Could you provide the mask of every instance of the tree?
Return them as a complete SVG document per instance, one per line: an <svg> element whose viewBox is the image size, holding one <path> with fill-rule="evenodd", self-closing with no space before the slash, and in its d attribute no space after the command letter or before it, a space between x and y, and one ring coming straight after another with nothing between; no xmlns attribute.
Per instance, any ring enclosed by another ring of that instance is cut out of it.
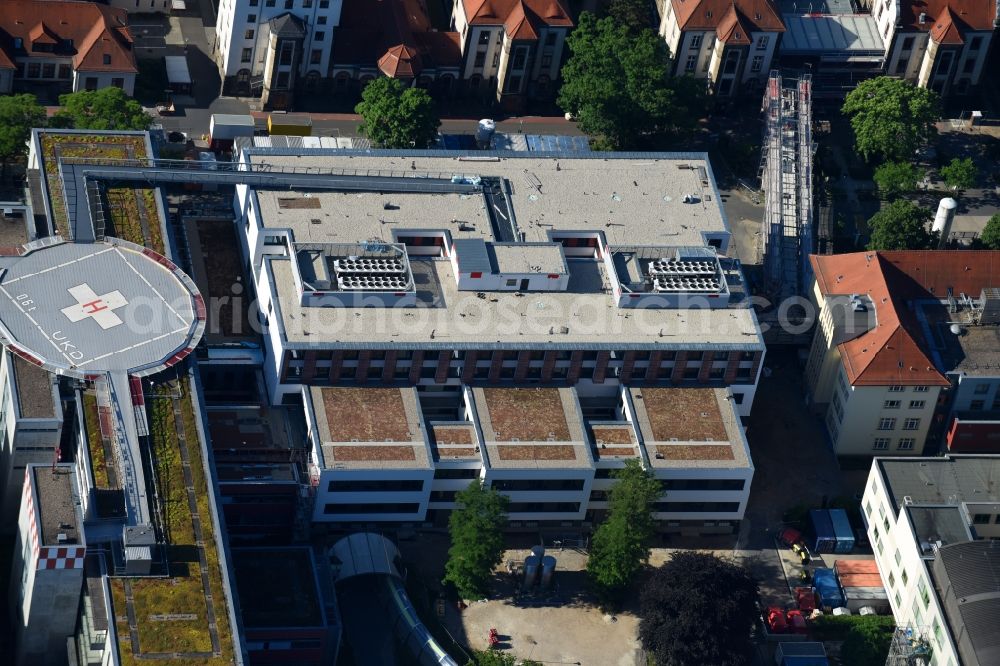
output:
<svg viewBox="0 0 1000 666"><path fill-rule="evenodd" d="M4 176L6 171L9 160L24 156L27 152L27 142L31 135L32 128L44 126L46 119L45 109L37 103L35 96L30 94L0 96L0 156Z"/></svg>
<svg viewBox="0 0 1000 666"><path fill-rule="evenodd" d="M927 225L931 218L931 213L907 200L899 199L892 202L869 219L870 239L868 249L875 250L933 249L937 240L936 234L928 230Z"/></svg>
<svg viewBox="0 0 1000 666"><path fill-rule="evenodd" d="M452 513L449 520L449 529L451 544L445 569L444 583L453 583L462 599L480 599L485 597L489 589L494 568L501 562L504 548L502 531L507 522L506 509L510 499L493 488L486 488L476 479L466 489L457 493L455 499L457 507Z"/></svg>
<svg viewBox="0 0 1000 666"><path fill-rule="evenodd" d="M118 87L113 86L94 91L82 91L61 95L58 100L62 108L52 119L51 126L69 128L99 130L147 130L152 123L152 118L144 112L139 102L129 97Z"/></svg>
<svg viewBox="0 0 1000 666"><path fill-rule="evenodd" d="M963 158L965 159L953 158L948 165L941 167L940 172L942 178L947 185L955 189L966 189L974 187L978 178L978 169L971 158Z"/></svg>
<svg viewBox="0 0 1000 666"><path fill-rule="evenodd" d="M988 221L983 231L980 236L980 243L985 249L1000 250L1000 213L993 215Z"/></svg>
<svg viewBox="0 0 1000 666"><path fill-rule="evenodd" d="M626 26L633 34L645 29L654 28L653 11L653 4L647 0L612 0L607 8L607 16L614 20L616 24Z"/></svg>
<svg viewBox="0 0 1000 666"><path fill-rule="evenodd" d="M419 88L406 86L397 79L381 77L369 82L362 93L362 101L356 105L355 111L362 116L363 121L359 130L380 148L426 148L435 140L440 122L435 110L434 102L426 90Z"/></svg>
<svg viewBox="0 0 1000 666"><path fill-rule="evenodd" d="M533 660L518 660L513 654L491 649L489 650L474 651L468 666L516 666L519 664L522 666L542 666L541 663Z"/></svg>
<svg viewBox="0 0 1000 666"><path fill-rule="evenodd" d="M640 598L640 617L639 636L645 649L653 655L657 664L664 666L679 666L691 664L711 664L715 666L735 666L749 663L753 650L750 634L755 621L758 592L757 582L747 570L735 563L709 554L692 551L680 551L654 572L643 588Z"/></svg>
<svg viewBox="0 0 1000 666"><path fill-rule="evenodd" d="M921 178L920 170L912 164L905 162L886 162L875 169L874 180L883 198L889 198L915 189L917 181Z"/></svg>
<svg viewBox="0 0 1000 666"><path fill-rule="evenodd" d="M613 18L598 19L590 12L582 12L576 29L566 38L571 54L561 73L563 81L558 100L560 107L577 117L582 131L595 138L597 146L615 149L648 148L649 136L694 126L704 102L704 87L691 77L669 77L671 61L666 43L651 30L643 29L633 34L627 26L617 24Z"/></svg>
<svg viewBox="0 0 1000 666"><path fill-rule="evenodd" d="M596 531L593 537L587 564L587 572L601 599L609 604L619 601L642 566L648 559L650 541L654 533L651 505L663 493L659 483L648 471L644 470L638 460L628 460L624 468L615 471L613 475L617 481L609 492L609 515Z"/></svg>
<svg viewBox="0 0 1000 666"><path fill-rule="evenodd" d="M841 649L841 662L854 666L883 666L886 662L894 629L893 619L876 616L858 616L844 638Z"/></svg>
<svg viewBox="0 0 1000 666"><path fill-rule="evenodd" d="M864 81L847 95L842 112L849 117L855 136L855 149L868 161L877 156L889 159L902 160L911 159L918 148L935 135L934 124L940 113L939 97L934 91L916 86L904 80L883 76Z"/></svg>

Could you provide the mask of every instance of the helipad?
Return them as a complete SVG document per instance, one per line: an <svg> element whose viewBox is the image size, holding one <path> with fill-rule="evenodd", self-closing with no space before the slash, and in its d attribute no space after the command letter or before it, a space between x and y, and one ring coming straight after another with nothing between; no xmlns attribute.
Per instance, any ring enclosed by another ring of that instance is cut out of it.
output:
<svg viewBox="0 0 1000 666"><path fill-rule="evenodd" d="M15 353L56 373L83 377L111 372L127 372L134 375L152 374L179 361L193 349L205 328L205 304L190 278L163 256L131 243L110 238L100 243L72 243L44 241L26 246L20 257L0 257L0 335Z"/></svg>

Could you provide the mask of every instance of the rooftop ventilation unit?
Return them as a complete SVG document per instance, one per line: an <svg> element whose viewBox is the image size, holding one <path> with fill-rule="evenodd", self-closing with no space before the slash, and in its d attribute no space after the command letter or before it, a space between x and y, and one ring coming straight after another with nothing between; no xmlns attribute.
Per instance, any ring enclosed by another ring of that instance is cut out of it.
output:
<svg viewBox="0 0 1000 666"><path fill-rule="evenodd" d="M711 260L683 260L662 258L650 262L649 273L655 276L715 276L717 272L715 262Z"/></svg>
<svg viewBox="0 0 1000 666"><path fill-rule="evenodd" d="M394 291L405 290L408 286L406 275L366 274L337 275L339 289L346 291Z"/></svg>
<svg viewBox="0 0 1000 666"><path fill-rule="evenodd" d="M715 277L686 277L664 276L655 276L653 282L654 290L658 292L675 293L718 293L721 289L721 282L719 278Z"/></svg>
<svg viewBox="0 0 1000 666"><path fill-rule="evenodd" d="M378 258L356 257L354 258L338 259L334 260L334 267L338 274L343 273L386 273L390 274L405 273L405 268L402 260L395 258Z"/></svg>

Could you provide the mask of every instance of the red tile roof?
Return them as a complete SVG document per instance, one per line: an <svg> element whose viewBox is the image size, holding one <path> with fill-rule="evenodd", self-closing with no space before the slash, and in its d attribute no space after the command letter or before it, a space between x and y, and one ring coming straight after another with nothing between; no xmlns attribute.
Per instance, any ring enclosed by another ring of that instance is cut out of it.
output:
<svg viewBox="0 0 1000 666"><path fill-rule="evenodd" d="M478 25L504 25L506 34L512 39L529 39L533 40L538 38L538 29L544 26L559 27L572 27L574 24L569 11L561 0L463 0L465 12L469 24Z"/></svg>
<svg viewBox="0 0 1000 666"><path fill-rule="evenodd" d="M823 295L867 294L871 298L876 314L876 326L862 335L838 346L848 378L853 385L949 385L948 380L931 362L919 323L906 302L917 299L946 299L949 287L955 295L961 292L977 296L984 287L1000 285L1000 251L897 251L893 252L865 252L828 256L812 255L810 259L819 289Z"/></svg>
<svg viewBox="0 0 1000 666"><path fill-rule="evenodd" d="M751 45L750 32L755 29L746 19L738 9L734 5L729 8L716 30L718 38L725 44L734 46L739 45Z"/></svg>
<svg viewBox="0 0 1000 666"><path fill-rule="evenodd" d="M389 76L411 78L418 75L424 68L458 66L461 60L460 37L456 32L433 32L424 0L345 0L342 6L340 24L335 33L333 59L335 65L377 65L382 72Z"/></svg>
<svg viewBox="0 0 1000 666"><path fill-rule="evenodd" d="M74 69L81 71L137 72L135 57L132 49L133 39L127 25L127 13L123 10L95 3L54 0L0 0L0 66L5 66L17 59L37 57L50 59L53 54L71 58ZM47 44L54 50L47 52L34 51L31 44ZM13 44L15 39L22 39L23 47L15 51Z"/></svg>
<svg viewBox="0 0 1000 666"><path fill-rule="evenodd" d="M950 44L963 44L962 35L969 31L993 31L997 8L997 0L901 0L899 24L909 31L929 32L932 38L939 43ZM920 23L920 14L926 14L925 23Z"/></svg>
<svg viewBox="0 0 1000 666"><path fill-rule="evenodd" d="M723 20L731 21L730 15L734 11L742 16L753 31L772 32L784 32L785 28L779 12L770 0L671 0L680 30L716 30L720 40L724 35ZM731 31L731 25L726 29Z"/></svg>

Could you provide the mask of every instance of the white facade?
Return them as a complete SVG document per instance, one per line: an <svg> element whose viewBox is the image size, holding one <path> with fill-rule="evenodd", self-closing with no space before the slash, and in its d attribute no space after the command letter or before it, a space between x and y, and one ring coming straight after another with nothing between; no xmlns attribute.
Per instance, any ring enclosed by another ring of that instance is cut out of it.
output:
<svg viewBox="0 0 1000 666"><path fill-rule="evenodd" d="M322 77L326 77L330 69L335 27L339 26L342 0L221 0L216 27L217 59L223 77L237 77L243 69L248 72L247 76L263 76L266 62L269 38L268 21L282 14L291 13L305 22L308 32L296 75L303 77L315 70Z"/></svg>
<svg viewBox="0 0 1000 666"><path fill-rule="evenodd" d="M129 96L133 96L136 73L132 72L98 72L73 70L73 91L78 92L84 90L94 91L109 87L119 87Z"/></svg>
<svg viewBox="0 0 1000 666"><path fill-rule="evenodd" d="M932 566L941 547L974 539L1000 539L1000 510L995 491L983 493L979 479L982 474L987 478L1000 462L999 456L952 456L944 458L922 458L906 460L876 458L873 463L862 499L862 512L881 576L888 592L893 613L899 626L912 628L929 643L932 649L931 666L958 666L961 662L952 630L944 612L942 600L932 575ZM951 471L945 468L960 464L964 469ZM940 518L926 519L929 513L940 514Z"/></svg>

